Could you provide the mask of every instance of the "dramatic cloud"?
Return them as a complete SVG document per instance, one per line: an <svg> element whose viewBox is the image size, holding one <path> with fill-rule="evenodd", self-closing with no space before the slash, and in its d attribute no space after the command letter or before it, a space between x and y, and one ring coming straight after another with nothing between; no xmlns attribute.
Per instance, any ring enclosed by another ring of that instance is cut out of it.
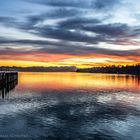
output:
<svg viewBox="0 0 140 140"><path fill-rule="evenodd" d="M102 59L102 63L117 63L116 60L122 58L124 63L138 63L140 54L140 24L139 11L137 10L140 3L136 0L132 1L128 0L85 0L68 0L70 1L62 0L16 0L10 1L6 0L2 0L0 4L0 60L10 59L11 55L18 55L13 57L13 60L20 60L33 61L30 59L34 58L34 61L39 62L48 62L48 59L45 57L49 55L59 57L57 62L63 64L70 60L73 62L71 65L79 62L79 59L81 59L80 63L83 62L86 66L89 59L91 61L89 62L92 66L95 64L94 60L100 63ZM50 62L54 63L54 59L51 57ZM25 59L23 58L24 54L26 57L27 53L29 56ZM37 57L36 54L40 53L41 57ZM94 58L98 56L99 62ZM118 63L122 63L118 60ZM77 62L77 57L79 58Z"/></svg>

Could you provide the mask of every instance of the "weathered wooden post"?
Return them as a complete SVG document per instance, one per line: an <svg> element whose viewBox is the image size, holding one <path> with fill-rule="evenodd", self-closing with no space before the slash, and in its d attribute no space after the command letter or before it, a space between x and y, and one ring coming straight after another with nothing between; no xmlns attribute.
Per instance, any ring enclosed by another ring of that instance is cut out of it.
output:
<svg viewBox="0 0 140 140"><path fill-rule="evenodd" d="M16 86L18 82L17 83L18 79L18 72L11 72L7 71L9 72L0 71L0 91L2 98L4 98L6 93L7 93L11 90Z"/></svg>

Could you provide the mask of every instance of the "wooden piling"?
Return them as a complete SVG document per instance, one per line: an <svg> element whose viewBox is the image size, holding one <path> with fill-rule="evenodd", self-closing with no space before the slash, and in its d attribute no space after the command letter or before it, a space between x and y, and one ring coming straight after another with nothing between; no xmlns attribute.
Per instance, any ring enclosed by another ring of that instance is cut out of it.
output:
<svg viewBox="0 0 140 140"><path fill-rule="evenodd" d="M14 72L10 71L6 72L4 71L0 71L0 93L3 99L5 97L5 93L6 94L16 86L18 82L18 72Z"/></svg>

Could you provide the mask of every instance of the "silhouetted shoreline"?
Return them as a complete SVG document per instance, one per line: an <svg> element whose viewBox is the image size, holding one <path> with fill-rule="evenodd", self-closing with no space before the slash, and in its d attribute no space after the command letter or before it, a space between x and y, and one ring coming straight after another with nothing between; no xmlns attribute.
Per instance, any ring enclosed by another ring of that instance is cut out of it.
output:
<svg viewBox="0 0 140 140"><path fill-rule="evenodd" d="M11 71L26 72L76 72L77 70L78 69L74 66L70 66L60 67L55 66L57 67L44 67L37 66L33 67L0 67L0 71Z"/></svg>
<svg viewBox="0 0 140 140"><path fill-rule="evenodd" d="M117 74L127 74L140 75L140 64L136 64L138 65L133 65L129 66L131 65L123 66L117 66L113 65L113 66L100 67L84 68L78 68L74 66L59 67L55 66L57 67L0 67L0 71L10 71L27 72L74 72L91 73L100 73Z"/></svg>
<svg viewBox="0 0 140 140"><path fill-rule="evenodd" d="M140 66L138 63L137 65L127 66L114 66L100 67L86 68L81 69L77 69L77 72L90 73L101 73L116 74L127 74L140 75Z"/></svg>

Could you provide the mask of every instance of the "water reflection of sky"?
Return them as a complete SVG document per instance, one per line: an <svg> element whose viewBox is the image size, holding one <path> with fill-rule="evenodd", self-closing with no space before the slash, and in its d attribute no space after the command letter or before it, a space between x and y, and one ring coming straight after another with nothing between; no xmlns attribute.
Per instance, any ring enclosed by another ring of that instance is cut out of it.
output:
<svg viewBox="0 0 140 140"><path fill-rule="evenodd" d="M59 89L63 90L70 89L87 89L94 90L105 89L117 90L121 89L123 90L140 91L140 77L136 76L128 75L102 74L97 74L79 73L20 73L19 76L19 88L25 87L23 88L37 91L44 91L48 89Z"/></svg>
<svg viewBox="0 0 140 140"><path fill-rule="evenodd" d="M140 93L139 95L140 88L139 81L136 76L118 75L95 74L77 73L20 73L19 76L18 85L13 91L9 93L9 97L5 100L1 100L0 107L0 135L4 133L9 135L10 134L24 136L28 139L45 139L49 140L56 139L64 139L96 140L139 140L140 136Z"/></svg>

